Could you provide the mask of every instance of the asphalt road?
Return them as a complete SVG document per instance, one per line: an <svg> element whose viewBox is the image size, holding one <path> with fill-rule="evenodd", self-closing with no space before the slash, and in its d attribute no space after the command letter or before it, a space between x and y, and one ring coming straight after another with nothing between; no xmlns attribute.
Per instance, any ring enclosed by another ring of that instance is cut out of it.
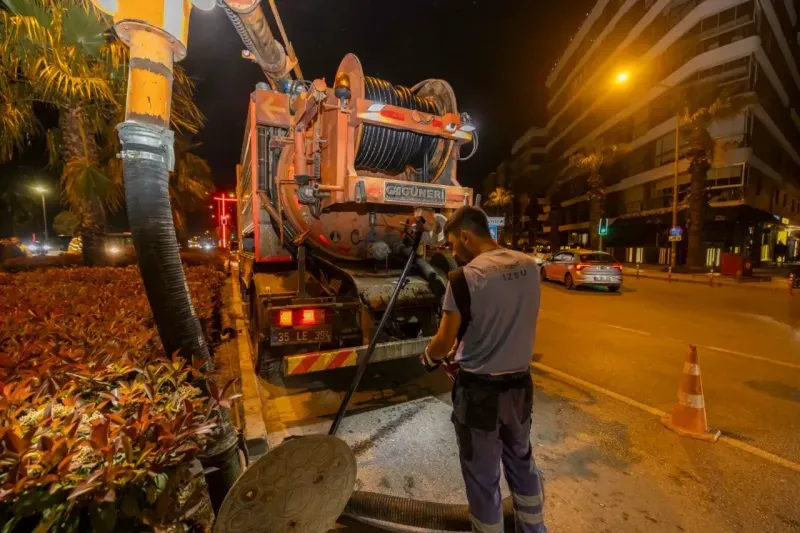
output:
<svg viewBox="0 0 800 533"><path fill-rule="evenodd" d="M559 285L544 283L542 308L537 326L535 359L546 366L655 409L669 412L673 406L688 344L697 345L710 424L732 438L800 464L800 299L779 292L735 287L710 287L629 278L619 294L590 290L568 291ZM725 443L709 444L679 437L665 429L651 412L539 368L533 370L537 391L532 436L549 495L545 511L551 531L800 531L800 509L796 505L800 473ZM371 365L339 434L352 446L359 463L358 489L453 503L465 501L449 414L449 381L440 373L426 374L413 360ZM289 435L325 432L352 377L352 369L268 382L259 379L261 397L272 446ZM374 531L344 520L341 531Z"/></svg>
<svg viewBox="0 0 800 533"><path fill-rule="evenodd" d="M800 462L800 298L773 291L732 287L710 287L630 278L619 295L590 290L567 291L560 285L545 284L537 331L536 358L542 363L661 410L669 411L674 404L683 362L690 344L697 346L710 425L753 445L796 462Z"/></svg>

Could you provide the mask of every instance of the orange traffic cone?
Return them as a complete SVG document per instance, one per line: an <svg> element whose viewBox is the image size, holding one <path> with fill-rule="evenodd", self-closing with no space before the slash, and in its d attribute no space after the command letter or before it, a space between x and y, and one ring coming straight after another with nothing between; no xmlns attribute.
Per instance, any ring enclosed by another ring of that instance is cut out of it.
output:
<svg viewBox="0 0 800 533"><path fill-rule="evenodd" d="M694 438L711 442L716 442L720 436L720 431L711 430L708 426L701 377L696 347L691 344L683 370L678 392L678 402L672 411L671 415L667 415L660 420L665 426L681 436Z"/></svg>

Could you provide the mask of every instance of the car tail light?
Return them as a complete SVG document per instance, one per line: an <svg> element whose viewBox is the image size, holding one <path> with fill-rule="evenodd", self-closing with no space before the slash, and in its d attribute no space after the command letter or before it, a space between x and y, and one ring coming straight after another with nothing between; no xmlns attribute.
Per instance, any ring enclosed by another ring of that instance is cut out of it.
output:
<svg viewBox="0 0 800 533"><path fill-rule="evenodd" d="M617 269L618 269L621 273L623 269L623 265L621 264L614 264L613 267Z"/></svg>
<svg viewBox="0 0 800 533"><path fill-rule="evenodd" d="M279 322L280 326L285 327L291 327L293 323L293 314L291 310L284 310L279 312Z"/></svg>
<svg viewBox="0 0 800 533"><path fill-rule="evenodd" d="M586 264L579 264L574 268L578 271L580 271L591 266L592 265Z"/></svg>

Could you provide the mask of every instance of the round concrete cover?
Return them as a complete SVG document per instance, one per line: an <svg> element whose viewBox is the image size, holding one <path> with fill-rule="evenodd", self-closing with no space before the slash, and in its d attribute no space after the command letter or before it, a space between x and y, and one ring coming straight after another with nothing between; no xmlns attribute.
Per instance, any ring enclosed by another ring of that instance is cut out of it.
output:
<svg viewBox="0 0 800 533"><path fill-rule="evenodd" d="M356 462L354 454L346 443L335 437L324 435L312 435L286 441L256 462L242 474L226 497L218 515L214 529L215 533L324 533L332 529L350 497L356 480Z"/></svg>

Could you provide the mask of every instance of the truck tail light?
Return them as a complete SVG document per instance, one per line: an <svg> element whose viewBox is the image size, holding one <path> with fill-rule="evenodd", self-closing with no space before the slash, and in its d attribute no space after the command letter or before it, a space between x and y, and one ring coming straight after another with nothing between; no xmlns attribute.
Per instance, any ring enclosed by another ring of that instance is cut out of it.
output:
<svg viewBox="0 0 800 533"><path fill-rule="evenodd" d="M332 315L324 309L283 309L281 310L276 310L272 312L272 323L280 327L307 326L314 326L323 325L329 322Z"/></svg>
<svg viewBox="0 0 800 533"><path fill-rule="evenodd" d="M317 323L316 311L312 309L302 310L302 314L300 324L305 325L313 325Z"/></svg>

